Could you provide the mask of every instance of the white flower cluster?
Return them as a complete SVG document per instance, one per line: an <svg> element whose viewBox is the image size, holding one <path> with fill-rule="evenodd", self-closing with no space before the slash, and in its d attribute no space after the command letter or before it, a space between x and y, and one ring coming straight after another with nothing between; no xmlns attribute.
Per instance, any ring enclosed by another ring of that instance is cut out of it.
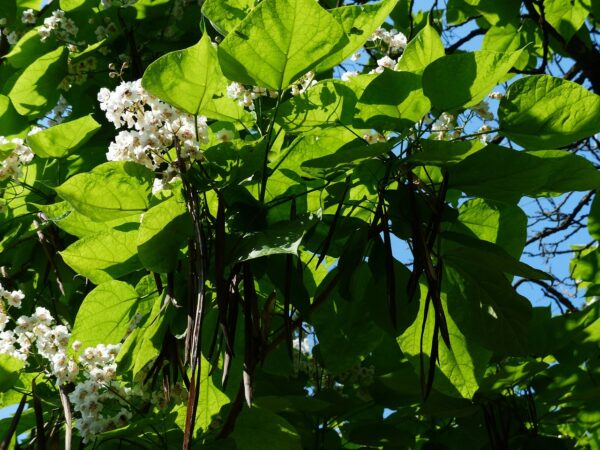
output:
<svg viewBox="0 0 600 450"><path fill-rule="evenodd" d="M108 17L104 17L104 25L99 25L95 30L95 35L97 40L100 41L107 38L111 35L117 32L117 28L114 22ZM102 47L98 50L104 54L108 54L109 51L107 47Z"/></svg>
<svg viewBox="0 0 600 450"><path fill-rule="evenodd" d="M66 17L63 10L58 9L58 10L53 11L51 16L44 19L44 23L38 30L42 43L52 35L56 36L56 38L64 41L68 41L70 37L76 36L78 32L78 28L75 24L72 19Z"/></svg>
<svg viewBox="0 0 600 450"><path fill-rule="evenodd" d="M88 57L80 61L74 62L69 59L68 64L68 70L69 74L64 78L58 88L67 92L71 88L73 84L77 85L81 85L87 81L88 77L88 73L94 71L97 67L97 62L95 57Z"/></svg>
<svg viewBox="0 0 600 450"><path fill-rule="evenodd" d="M57 385L63 385L67 383L76 383L74 390L69 395L69 399L73 406L74 411L80 415L75 424L84 440L88 440L96 434L106 430L124 426L133 415L128 408L127 398L131 395L131 390L122 386L116 379L116 366L115 359L122 345L100 345L86 348L79 358L79 364L66 353L71 335L66 325L56 325L56 320L46 308L37 307L31 316L21 316L15 321L16 325L13 330L5 330L10 318L7 313L9 307L20 308L24 295L21 290L7 291L0 283L0 354L6 354L23 361L27 364L29 356L35 351L37 363L44 359L47 364L44 368L49 375L55 377ZM78 340L72 343L73 350L79 351L81 344ZM78 375L82 375L83 379L77 380ZM104 409L107 414L100 414Z"/></svg>
<svg viewBox="0 0 600 450"><path fill-rule="evenodd" d="M276 98L278 92L255 86L251 87L247 87L237 82L233 82L227 86L227 95L231 98L237 101L239 105L244 107L253 112L255 108L254 103L254 99L264 96L268 96L272 98Z"/></svg>
<svg viewBox="0 0 600 450"><path fill-rule="evenodd" d="M362 138L369 144L373 144L381 142L386 142L386 139L387 140L385 136L379 132L373 131L371 131L371 132L363 134Z"/></svg>
<svg viewBox="0 0 600 450"><path fill-rule="evenodd" d="M23 139L19 138L14 138L9 141L5 136L0 136L0 146L12 144L14 147L9 155L5 159L0 162L0 181L10 178L18 179L22 174L21 166L30 163L34 156L31 148L24 143Z"/></svg>
<svg viewBox="0 0 600 450"><path fill-rule="evenodd" d="M474 112L483 120L492 120L495 116L489 111L489 107L488 103L484 100L483 100L476 105L475 105L469 108L470 109Z"/></svg>
<svg viewBox="0 0 600 450"><path fill-rule="evenodd" d="M388 51L393 52L404 50L407 44L407 38L404 34L400 32L395 29L392 29L389 31L383 28L377 28L368 40L378 43L383 43L388 47Z"/></svg>
<svg viewBox="0 0 600 450"><path fill-rule="evenodd" d="M13 45L17 43L19 39L19 34L15 31L10 30L10 29L5 27L7 20L6 18L0 18L0 26L3 27L2 32L2 34L6 36L6 39L9 45Z"/></svg>
<svg viewBox="0 0 600 450"><path fill-rule="evenodd" d="M386 55L381 58L377 60L377 65L378 67L370 71L369 73L381 73L386 68L392 70L394 70L397 63L397 60L394 59Z"/></svg>
<svg viewBox="0 0 600 450"><path fill-rule="evenodd" d="M449 132L453 132L449 135L453 138L456 138L460 136L461 130L456 128L456 118L452 115L444 112L440 116L437 121L433 123L432 128L433 132L437 133L437 140L445 140L449 133Z"/></svg>
<svg viewBox="0 0 600 450"><path fill-rule="evenodd" d="M309 88L317 83L315 79L315 74L313 71L309 71L291 86L291 95L296 96L301 94L305 92Z"/></svg>
<svg viewBox="0 0 600 450"><path fill-rule="evenodd" d="M359 72L357 71L345 71L341 76L341 80L345 82L346 82L350 81L350 79L359 75Z"/></svg>
<svg viewBox="0 0 600 450"><path fill-rule="evenodd" d="M117 129L125 127L110 145L107 154L108 161L134 161L156 171L162 163L169 163L162 180L167 182L178 174L177 165L167 153L176 145L178 149L178 156L187 162L201 159L200 143L208 143L208 129L206 116L199 116L195 122L194 116L184 113L154 97L144 90L140 80L130 82L123 82L113 91L103 87L98 94L98 101L107 118Z"/></svg>
<svg viewBox="0 0 600 450"><path fill-rule="evenodd" d="M28 9L24 11L23 12L21 18L22 23L25 24L35 24L36 20L36 15L34 10L32 9Z"/></svg>
<svg viewBox="0 0 600 450"><path fill-rule="evenodd" d="M54 319L48 310L42 307L36 307L35 312L30 316L21 315L16 321L16 325L13 330L5 330L9 320L4 301L0 305L0 354L5 354L25 362L26 364L35 344L36 354L48 361L49 374L56 378L58 385L74 381L80 369L73 359L67 356L66 352L70 336L69 330L63 325L57 325ZM21 302L25 297L21 291L8 292L0 284L0 292L7 306L21 308Z"/></svg>
<svg viewBox="0 0 600 450"><path fill-rule="evenodd" d="M490 142L492 140L492 136L489 134L492 130L492 129L488 124L484 124L478 129L477 133L478 133L482 134L479 136L480 141L485 144Z"/></svg>
<svg viewBox="0 0 600 450"><path fill-rule="evenodd" d="M237 101L239 105L244 107L252 111L255 109L254 100L260 97L267 96L271 98L277 98L278 94L276 91L256 86L245 86L237 82L233 82L227 86L227 95L231 98ZM317 83L315 79L315 74L313 71L309 71L295 82L292 84L290 93L294 96L302 94L309 88Z"/></svg>
<svg viewBox="0 0 600 450"><path fill-rule="evenodd" d="M78 359L82 367L83 380L76 385L74 389L69 395L69 399L74 409L79 415L75 422L75 427L79 432L85 442L89 441L93 436L104 431L121 427L126 425L132 416L127 399L131 394L131 390L123 386L115 380L117 367L115 359L122 345L108 345L100 344L94 347L87 347ZM77 340L73 344L74 349L78 349L81 344Z"/></svg>
<svg viewBox="0 0 600 450"><path fill-rule="evenodd" d="M4 299L9 307L21 308L21 303L24 298L24 293L20 290L10 291L6 290L0 283L0 299ZM5 318L0 315L0 329L3 330L5 325L8 319L5 313L1 312L0 314L4 314ZM0 303L0 308L3 308L3 303Z"/></svg>

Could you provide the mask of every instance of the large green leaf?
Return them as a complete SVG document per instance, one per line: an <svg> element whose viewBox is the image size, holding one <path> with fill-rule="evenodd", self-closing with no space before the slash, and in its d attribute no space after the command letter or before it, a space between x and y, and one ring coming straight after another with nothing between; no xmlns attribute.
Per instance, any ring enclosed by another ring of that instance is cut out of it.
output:
<svg viewBox="0 0 600 450"><path fill-rule="evenodd" d="M293 142L283 153L282 158L278 163L279 170L287 170L307 176L316 176L313 172L303 167L304 163L327 156L342 150L356 143L357 136L351 130L341 127L334 127L323 130L319 130L302 135Z"/></svg>
<svg viewBox="0 0 600 450"><path fill-rule="evenodd" d="M120 281L113 280L101 284L91 291L84 299L77 313L71 336L71 342L76 340L80 341L82 350L88 347L93 347L99 344L117 344L123 339L133 317L138 295L134 288L128 284Z"/></svg>
<svg viewBox="0 0 600 450"><path fill-rule="evenodd" d="M552 279L549 275L526 264L517 260L507 253L502 248L487 241L474 238L460 233L452 232L443 232L444 243L447 244L442 254L445 261L451 264L454 262L461 263L461 262L486 261L488 268L502 273L515 275L530 279Z"/></svg>
<svg viewBox="0 0 600 450"><path fill-rule="evenodd" d="M444 290L447 294L448 310L452 318L469 341L477 343L499 354L514 355L525 355L528 350L528 329L532 307L527 299L517 294L504 274L488 267L485 257L470 261L462 259L449 260L444 269Z"/></svg>
<svg viewBox="0 0 600 450"><path fill-rule="evenodd" d="M224 74L229 79L247 84L260 86L278 90L286 87L313 68L330 54L348 42L341 27L335 19L314 0L265 0L255 7L237 28L224 39L218 50L219 61Z"/></svg>
<svg viewBox="0 0 600 450"><path fill-rule="evenodd" d="M219 0L206 0L202 6L202 12L210 21L213 26L223 35L225 35L232 31L245 18L255 5L255 0L229 0L226 2Z"/></svg>
<svg viewBox="0 0 600 450"><path fill-rule="evenodd" d="M385 297L375 298L369 295L369 289L373 290L373 279L370 271L366 264L362 264L352 273L352 278L342 280L343 283L349 283L353 299L349 301L341 296L338 290L334 291L330 299L311 315L311 322L314 326L319 344L317 348L326 368L333 373L338 374L350 369L354 366L359 364L364 357L374 350L384 337L384 331L370 318L371 310L370 303L375 301L386 302ZM321 282L321 288L329 285L333 272ZM360 329L360 333L355 332Z"/></svg>
<svg viewBox="0 0 600 450"><path fill-rule="evenodd" d="M434 379L434 388L448 395L472 398L476 392L483 377L491 352L483 348L475 341L465 337L446 309L444 307L450 340L451 349L440 339L438 343L438 366L440 371ZM434 319L433 304L421 298L419 313L412 325L398 338L398 342L403 352L418 372L420 365L419 361L422 348L424 359L429 360L431 353L431 344L434 337ZM422 291L427 293L427 288L423 285ZM430 311L424 310L427 304Z"/></svg>
<svg viewBox="0 0 600 450"><path fill-rule="evenodd" d="M429 64L423 73L423 88L425 95L431 100L432 106L440 111L451 111L461 108L465 108L475 105L485 98L498 83L503 80L508 72L514 65L521 53L520 51L508 53L481 51L458 53L444 56Z"/></svg>
<svg viewBox="0 0 600 450"><path fill-rule="evenodd" d="M0 392L5 392L14 387L19 377L20 371L25 367L25 363L21 360L6 354L0 354Z"/></svg>
<svg viewBox="0 0 600 450"><path fill-rule="evenodd" d="M141 264L137 254L137 230L129 231L120 231L112 229L105 232L87 236L75 242L60 253L64 261L76 272L91 280L94 284L98 284L121 277L141 268Z"/></svg>
<svg viewBox="0 0 600 450"><path fill-rule="evenodd" d="M475 153L459 163L449 168L449 185L470 195L501 201L516 202L523 196L539 196L550 195L573 191L584 191L594 189L600 186L600 174L589 161L582 157L564 151L556 150L533 151L527 152L514 150L494 145L490 145Z"/></svg>
<svg viewBox="0 0 600 450"><path fill-rule="evenodd" d="M498 245L514 258L519 259L525 245L527 232L527 217L524 211L516 205L507 204L483 199L473 199L462 204L459 209L459 222L469 230L478 238Z"/></svg>
<svg viewBox="0 0 600 450"><path fill-rule="evenodd" d="M192 229L185 202L180 193L176 193L172 197L149 209L143 216L138 234L137 243L140 260L145 268L153 272L166 273L174 270L181 245L191 234Z"/></svg>
<svg viewBox="0 0 600 450"><path fill-rule="evenodd" d="M10 98L0 94L0 136L7 136L16 135L24 131L28 125L26 118L17 113L11 102Z"/></svg>
<svg viewBox="0 0 600 450"><path fill-rule="evenodd" d="M351 125L357 99L352 89L345 83L335 80L325 80L315 85L302 94L291 98L280 106L276 121L287 131L298 133L310 131L317 127L323 127L345 125Z"/></svg>
<svg viewBox="0 0 600 450"><path fill-rule="evenodd" d="M573 82L545 75L522 78L513 83L502 100L498 112L501 133L528 149L541 149L561 147L597 133L600 129L600 97L578 84Z"/></svg>
<svg viewBox="0 0 600 450"><path fill-rule="evenodd" d="M213 369L208 361L201 355L201 378L200 382L198 404L196 418L196 431L199 435L202 432L210 432L210 426L220 422L221 417L219 414L222 407L230 402L229 398L218 388L213 380L214 376ZM187 410L186 405L181 405L182 411L176 422L182 430L185 428L186 413Z"/></svg>
<svg viewBox="0 0 600 450"><path fill-rule="evenodd" d="M573 0L569 1L559 0L544 0L543 4L545 20L568 42L582 26L589 13L589 5L585 4L585 0Z"/></svg>
<svg viewBox="0 0 600 450"><path fill-rule="evenodd" d="M429 110L431 105L428 98L423 94L421 76L408 72L397 72L389 70L386 70L374 79L367 87L360 98L356 106L357 110L353 123L357 128L375 128L379 129L401 131L411 126L422 118Z"/></svg>
<svg viewBox="0 0 600 450"><path fill-rule="evenodd" d="M408 44L397 64L396 70L401 71L406 71L418 74L421 74L429 64L445 55L444 47L439 34L430 24L427 24Z"/></svg>
<svg viewBox="0 0 600 450"><path fill-rule="evenodd" d="M125 340L116 361L120 371L131 371L134 378L151 362L160 354L166 332L168 331L173 314L172 309L164 309L165 293L162 295L156 295L149 298L152 303L152 308L150 312L142 318L139 324ZM138 311L136 308L136 315Z"/></svg>
<svg viewBox="0 0 600 450"><path fill-rule="evenodd" d="M444 141L428 139L420 141L421 151L414 153L411 157L407 158L407 162L414 162L426 165L439 166L447 166L456 164L485 147L485 146L480 140L460 141Z"/></svg>
<svg viewBox="0 0 600 450"><path fill-rule="evenodd" d="M142 81L144 88L157 97L178 108L191 114L198 114L201 110L223 86L224 80L219 68L217 58L217 51L212 44L208 34L204 34L201 40L190 48L169 53L156 60L146 69Z"/></svg>
<svg viewBox="0 0 600 450"><path fill-rule="evenodd" d="M281 417L266 410L255 407L253 408L244 408L238 418L236 422L235 430L231 435L236 444L236 449L241 450L300 450L303 448L301 444L300 437L292 425Z"/></svg>
<svg viewBox="0 0 600 450"><path fill-rule="evenodd" d="M98 234L127 223L140 223L140 213L135 214L103 222L95 221L84 215L74 210L68 202L64 201L48 205L36 205L39 210L43 212L47 219L53 222L57 227L74 236L81 238L89 235Z"/></svg>
<svg viewBox="0 0 600 450"><path fill-rule="evenodd" d="M81 173L72 177L56 189L57 193L64 199L72 205L75 210L97 221L104 221L132 215L148 208L154 173L138 163L122 162L109 162L96 167L91 172Z"/></svg>
<svg viewBox="0 0 600 450"><path fill-rule="evenodd" d="M59 98L60 92L57 87L67 74L67 58L68 52L65 47L60 47L37 59L21 72L15 83L12 87L8 95L10 97L15 108L19 114L28 116L31 118L38 118L54 107Z"/></svg>
<svg viewBox="0 0 600 450"><path fill-rule="evenodd" d="M317 71L324 71L342 62L363 45L372 34L386 19L396 4L398 0L383 0L377 3L362 5L343 6L336 8L330 10L331 15L338 21L341 26L348 41L343 47L330 55L317 66Z"/></svg>
<svg viewBox="0 0 600 450"><path fill-rule="evenodd" d="M57 158L65 156L72 153L83 145L100 129L100 125L89 115L71 121L59 124L29 136L27 139L28 144L36 155L45 158Z"/></svg>
<svg viewBox="0 0 600 450"><path fill-rule="evenodd" d="M12 48L10 52L5 57L7 62L12 66L16 68L22 68L26 67L42 55L52 50L52 45L49 41L42 42L37 28L34 28L23 35L19 40Z"/></svg>
<svg viewBox="0 0 600 450"><path fill-rule="evenodd" d="M596 240L600 240L600 197L596 194L592 203L589 215L587 224L590 235Z"/></svg>
<svg viewBox="0 0 600 450"><path fill-rule="evenodd" d="M300 244L305 233L307 225L301 221L291 221L289 222L283 222L272 225L267 229L263 231L245 234L241 239L232 238L231 241L233 242L231 258L233 261L240 262L265 256L277 254L289 254L296 255Z"/></svg>

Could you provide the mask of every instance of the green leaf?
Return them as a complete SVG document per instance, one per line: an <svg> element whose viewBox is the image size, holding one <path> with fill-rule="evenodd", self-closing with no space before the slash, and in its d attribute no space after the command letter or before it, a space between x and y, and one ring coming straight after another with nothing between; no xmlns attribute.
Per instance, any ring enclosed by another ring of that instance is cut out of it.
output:
<svg viewBox="0 0 600 450"><path fill-rule="evenodd" d="M427 97L423 93L421 76L408 72L397 72L389 70L385 70L369 84L361 96L357 105L357 111L353 123L356 128L373 128L387 130L401 131L411 126L422 118L429 110L431 105Z"/></svg>
<svg viewBox="0 0 600 450"><path fill-rule="evenodd" d="M329 55L326 59L318 64L316 71L320 72L331 68L342 62L357 50L370 38L372 34L386 19L396 4L398 0L384 0L377 3L362 5L343 6L329 10L331 14L340 24L348 41L343 47Z"/></svg>
<svg viewBox="0 0 600 450"><path fill-rule="evenodd" d="M223 35L226 35L242 22L255 5L255 0L230 0L226 2L219 0L206 0L202 6L202 12L210 21L217 31Z"/></svg>
<svg viewBox="0 0 600 450"><path fill-rule="evenodd" d="M182 110L194 115L199 113L204 105L208 103L224 84L224 80L218 68L217 51L211 42L209 35L206 33L198 43L189 48L169 53L154 61L146 70L142 79L143 87L158 98Z"/></svg>
<svg viewBox="0 0 600 450"><path fill-rule="evenodd" d="M515 292L511 284L504 274L488 267L486 261L480 259L472 261L462 259L448 260L444 268L443 289L447 294L448 310L452 319L470 342L475 342L501 355L525 355L528 351L528 330L532 307L528 300Z"/></svg>
<svg viewBox="0 0 600 450"><path fill-rule="evenodd" d="M6 354L0 354L0 392L5 392L14 387L19 377L21 371L25 366L25 362Z"/></svg>
<svg viewBox="0 0 600 450"><path fill-rule="evenodd" d="M53 222L57 227L74 236L81 238L89 235L98 234L128 223L140 224L140 213L104 222L100 222L94 221L88 217L74 210L68 202L64 201L49 205L36 205L38 209L44 213L47 219Z"/></svg>
<svg viewBox="0 0 600 450"><path fill-rule="evenodd" d="M514 150L491 144L449 169L449 187L461 190L469 195L495 200L515 203L523 196L540 197L574 191L585 191L595 189L600 186L600 174L589 161L584 158L565 151L555 150L535 151L527 152Z"/></svg>
<svg viewBox="0 0 600 450"><path fill-rule="evenodd" d="M276 120L286 131L297 133L312 131L316 127L327 127L351 124L357 99L352 89L345 83L335 80L325 80L316 84L300 95L291 98L280 106Z"/></svg>
<svg viewBox="0 0 600 450"><path fill-rule="evenodd" d="M237 129L250 128L254 124L255 120L251 112L244 109L243 105L239 105L237 101L227 96L223 93L219 93L209 100L206 103L202 108L202 114L211 119L226 121L235 123Z"/></svg>
<svg viewBox="0 0 600 450"><path fill-rule="evenodd" d="M489 269L530 279L552 279L552 277L546 273L519 261L508 254L500 247L486 241L470 237L463 234L452 232L443 232L442 237L450 243L443 252L443 257L445 261L451 264L455 261L459 263L463 261L473 263L477 261L485 262Z"/></svg>
<svg viewBox="0 0 600 450"><path fill-rule="evenodd" d="M202 373L201 377L200 388L196 421L196 426L206 432L210 430L210 426L218 415L222 407L230 402L229 398L216 386L211 375L211 367L207 360L201 356Z"/></svg>
<svg viewBox="0 0 600 450"><path fill-rule="evenodd" d="M498 114L501 133L523 147L530 149L540 149L561 147L590 136L600 131L600 97L576 83L545 75L537 75L519 79L511 85L500 103Z"/></svg>
<svg viewBox="0 0 600 450"><path fill-rule="evenodd" d="M77 174L55 189L58 194L72 205L75 210L97 221L104 221L132 215L144 211L148 207L154 175L150 170L137 163L119 161L121 162L110 162L97 166L90 172Z"/></svg>
<svg viewBox="0 0 600 450"><path fill-rule="evenodd" d="M58 100L60 93L57 87L67 74L67 58L68 52L65 47L60 47L55 50L48 53L40 57L22 71L8 94L17 112L22 115L28 116L31 118L38 118L54 107Z"/></svg>
<svg viewBox="0 0 600 450"><path fill-rule="evenodd" d="M111 229L111 230L97 234L87 236L73 243L60 253L66 264L79 274L91 280L94 284L98 284L121 277L141 268L141 264L137 254L137 230L129 231L120 231Z"/></svg>
<svg viewBox="0 0 600 450"><path fill-rule="evenodd" d="M241 450L301 450L302 448L300 437L292 425L281 417L261 408L254 407L252 408L244 408L237 419L234 431L231 435L236 444L236 449Z"/></svg>
<svg viewBox="0 0 600 450"><path fill-rule="evenodd" d="M185 202L180 193L177 193L165 201L149 209L143 216L139 230L137 241L139 258L145 268L153 272L166 273L174 270L181 245L192 233L191 221L187 213Z"/></svg>
<svg viewBox="0 0 600 450"><path fill-rule="evenodd" d="M0 94L0 136L4 136L6 137L20 134L22 132L27 128L28 124L26 118L17 113L11 102L10 98Z"/></svg>
<svg viewBox="0 0 600 450"><path fill-rule="evenodd" d="M459 209L459 222L463 225L479 239L499 245L512 257L519 259L525 245L527 232L527 217L523 210L517 206L483 199L473 199L462 204Z"/></svg>
<svg viewBox="0 0 600 450"><path fill-rule="evenodd" d="M590 235L596 240L600 240L600 197L596 194L592 203L588 218L588 222L587 224Z"/></svg>
<svg viewBox="0 0 600 450"><path fill-rule="evenodd" d="M589 14L589 7L585 6L583 1L579 0L563 1L565 0L545 0L543 3L545 20L568 42L583 25Z"/></svg>
<svg viewBox="0 0 600 450"><path fill-rule="evenodd" d="M324 157L340 151L356 143L357 136L352 131L342 127L337 128L329 128L304 134L294 141L287 150L283 152L282 160L279 163L279 170L288 170L305 176L314 177L314 173L303 167L304 163Z"/></svg>
<svg viewBox="0 0 600 450"><path fill-rule="evenodd" d="M30 30L21 37L18 42L14 45L9 53L5 57L6 61L12 66L16 68L23 68L28 66L38 58L51 50L53 46L50 42L42 42L38 31L38 27Z"/></svg>
<svg viewBox="0 0 600 450"><path fill-rule="evenodd" d="M56 125L27 137L28 144L36 155L45 158L58 158L63 157L74 152L87 142L100 128L100 125L93 119L91 115L87 115L78 119Z"/></svg>
<svg viewBox="0 0 600 450"><path fill-rule="evenodd" d="M65 11L71 11L80 8L85 7L90 8L97 7L97 2L94 0L60 0L60 8Z"/></svg>
<svg viewBox="0 0 600 450"><path fill-rule="evenodd" d="M436 374L434 380L434 388L448 395L469 398L473 398L483 377L488 362L492 354L474 341L465 337L445 307L445 314L449 332L451 348L447 347L441 338L438 343L438 365L440 373ZM398 338L398 342L403 352L418 372L420 365L419 361L422 347L425 360L430 359L431 345L434 334L434 315L432 302L426 302L421 298L419 314L411 326ZM421 290L425 294L428 290L424 285ZM430 311L424 311L427 304ZM445 300L442 296L442 301L445 306ZM427 361L424 367L428 367Z"/></svg>
<svg viewBox="0 0 600 450"><path fill-rule="evenodd" d="M485 144L478 140L464 141L443 141L426 139L428 140L421 140L421 151L414 154L405 160L408 162L414 162L426 165L441 166L448 166L456 164L485 147Z"/></svg>
<svg viewBox="0 0 600 450"><path fill-rule="evenodd" d="M426 67L434 61L444 56L445 52L439 33L428 23L408 44L397 64L395 69L398 71L405 71L417 74L422 74Z"/></svg>
<svg viewBox="0 0 600 450"><path fill-rule="evenodd" d="M297 255L299 246L305 234L307 225L301 221L290 221L272 225L264 231L245 234L241 240L233 240L237 241L232 250L231 259L236 262L240 262L265 256L276 254L288 254Z"/></svg>
<svg viewBox="0 0 600 450"><path fill-rule="evenodd" d="M164 309L163 304L165 300L165 294L151 297L153 303L152 308L147 317L143 317L140 323L125 340L116 361L117 362L119 371L131 371L134 379L136 379L139 373L160 354L166 332L169 328L171 320L173 314L172 309ZM136 307L136 315L138 311Z"/></svg>
<svg viewBox="0 0 600 450"><path fill-rule="evenodd" d="M226 37L218 48L219 61L223 72L227 78L246 84L260 86L278 90L288 87L291 83L312 69L334 51L343 46L348 42L341 27L333 17L313 0L265 0L256 6L238 27Z"/></svg>
<svg viewBox="0 0 600 450"><path fill-rule="evenodd" d="M423 73L423 89L425 94L431 101L433 107L440 111L448 112L461 108L465 108L475 105L485 98L498 83L503 80L508 72L514 65L522 51L506 53L483 51L476 52L458 53L444 56L429 64Z"/></svg>
<svg viewBox="0 0 600 450"><path fill-rule="evenodd" d="M325 304L311 314L311 322L315 329L318 341L318 352L322 359L326 368L334 374L339 374L357 365L371 352L377 347L384 337L385 333L373 320L372 302L386 302L385 296L375 298L371 295L375 288L372 275L367 265L363 263L356 267L351 278L342 280L348 284L353 299L349 300L342 298L340 291L336 289ZM332 277L335 272L331 271L318 288L317 293L330 283Z"/></svg>
<svg viewBox="0 0 600 450"><path fill-rule="evenodd" d="M198 404L195 424L197 433L210 431L211 424L219 423L220 417L219 413L222 407L230 402L229 398L218 388L213 380L214 375L212 374L213 370L210 363L201 355L201 378L200 382ZM186 413L187 407L182 404L183 412L177 419L176 422L181 429L185 428Z"/></svg>
<svg viewBox="0 0 600 450"><path fill-rule="evenodd" d="M99 344L117 344L123 339L133 317L138 295L134 288L128 284L120 281L113 280L101 284L91 291L84 299L77 313L71 336L71 343L77 340L82 343L81 348L83 350L88 347L93 347Z"/></svg>

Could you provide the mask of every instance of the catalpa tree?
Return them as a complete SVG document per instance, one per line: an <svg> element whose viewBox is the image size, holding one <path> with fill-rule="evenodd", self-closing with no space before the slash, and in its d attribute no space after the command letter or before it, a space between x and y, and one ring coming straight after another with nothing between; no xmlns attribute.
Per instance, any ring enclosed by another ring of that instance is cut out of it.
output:
<svg viewBox="0 0 600 450"><path fill-rule="evenodd" d="M3 0L0 4L0 398L0 448L133 449L535 449L600 448L600 329L599 274L600 202L593 199L600 182L597 137L600 127L600 68L597 38L598 3L592 0L453 0L423 3L411 1L255 0ZM544 249L544 257L559 257L558 247L543 247L550 236L571 245L570 235L587 227L586 241L565 251L573 254L570 277L562 278L523 254L526 245ZM525 285L539 286L543 298L523 296ZM522 199L535 199L540 208L525 207Z"/></svg>

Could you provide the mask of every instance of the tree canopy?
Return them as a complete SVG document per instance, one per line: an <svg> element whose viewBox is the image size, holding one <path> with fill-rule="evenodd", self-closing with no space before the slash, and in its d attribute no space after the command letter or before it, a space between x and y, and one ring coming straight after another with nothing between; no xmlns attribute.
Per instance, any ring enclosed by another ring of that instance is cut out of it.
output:
<svg viewBox="0 0 600 450"><path fill-rule="evenodd" d="M600 449L600 222L598 133L600 129L600 2L593 0L455 0L424 2L409 0L53 0L1 0L0 5L0 404L0 448L263 449ZM548 261L570 255L569 276L561 276ZM540 289L528 297L526 284Z"/></svg>

